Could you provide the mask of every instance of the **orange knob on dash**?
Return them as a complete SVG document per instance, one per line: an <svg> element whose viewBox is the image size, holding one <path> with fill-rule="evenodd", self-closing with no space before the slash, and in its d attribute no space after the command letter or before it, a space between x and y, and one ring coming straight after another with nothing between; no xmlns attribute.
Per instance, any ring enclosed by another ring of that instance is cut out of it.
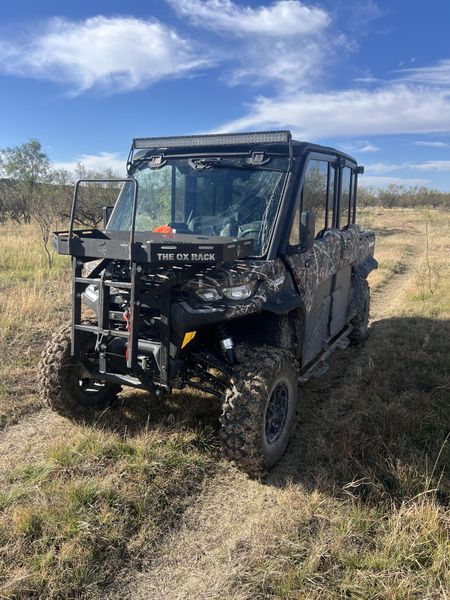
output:
<svg viewBox="0 0 450 600"><path fill-rule="evenodd" d="M175 232L174 231L170 226L166 225L161 225L163 226L159 226L153 229L153 232L160 233L167 233L171 234Z"/></svg>

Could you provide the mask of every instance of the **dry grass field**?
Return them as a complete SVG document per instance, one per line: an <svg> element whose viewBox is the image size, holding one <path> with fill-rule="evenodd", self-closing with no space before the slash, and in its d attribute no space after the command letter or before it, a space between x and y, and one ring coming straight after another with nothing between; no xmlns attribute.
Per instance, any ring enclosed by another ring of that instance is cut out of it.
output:
<svg viewBox="0 0 450 600"><path fill-rule="evenodd" d="M69 278L67 261L58 256L50 272L36 232L31 226L0 226L0 514L0 598L222 600L348 598L366 600L448 599L450 595L449 432L450 422L450 213L436 210L386 209L370 208L361 212L361 223L376 230L379 269L371 275L372 299L370 337L363 346L335 353L329 373L301 387L296 435L281 463L261 480L251 480L221 458L218 448L216 417L219 406L195 394L180 394L164 405L156 405L146 394L127 391L120 396L120 404L83 422L69 422L41 406L35 392L36 368L45 341L68 316Z"/></svg>

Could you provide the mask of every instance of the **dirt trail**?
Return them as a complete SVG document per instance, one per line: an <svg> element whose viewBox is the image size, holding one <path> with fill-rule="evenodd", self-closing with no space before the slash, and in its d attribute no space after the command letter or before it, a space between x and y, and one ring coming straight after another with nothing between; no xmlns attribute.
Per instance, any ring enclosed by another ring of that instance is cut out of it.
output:
<svg viewBox="0 0 450 600"><path fill-rule="evenodd" d="M111 594L108 598L141 600L151 598L155 600L168 599L172 600L191 599L201 600L213 598L229 598L228 585L234 574L238 571L240 548L251 535L265 511L265 505L275 503L277 491L256 481L249 480L246 476L229 465L225 464L213 480L209 482L195 504L185 513L182 525L167 538L159 556L149 568L139 573L129 573L122 585Z"/></svg>
<svg viewBox="0 0 450 600"><path fill-rule="evenodd" d="M43 409L30 415L17 424L8 427L0 432L0 477L13 465L31 456L35 459L44 453L49 444L53 442L56 434L60 435L68 433L74 429L74 425L67 420L61 417L49 409Z"/></svg>
<svg viewBox="0 0 450 600"><path fill-rule="evenodd" d="M230 585L242 567L242 551L255 529L259 529L271 506L283 501L287 488L279 483L299 474L292 469L298 469L301 461L302 441L291 458L285 458L267 483L251 480L232 466L224 462L214 480L210 480L191 508L185 513L181 525L168 536L156 557L150 557L143 570L124 574L120 585L110 592L109 599L123 599L186 600L227 599L243 600L247 597L244 590L232 592ZM31 415L16 425L11 426L0 432L0 476L12 463L30 455L39 456L52 441L55 435L68 434L77 427L66 420L45 409ZM373 322L399 312L404 294L414 267L420 260L422 255L420 243L410 246L405 256L405 267L373 294L371 316ZM339 386L339 377L343 376L340 367L335 378L331 382ZM342 367L346 358L337 356L334 360Z"/></svg>
<svg viewBox="0 0 450 600"><path fill-rule="evenodd" d="M416 239L414 245L408 246L402 259L402 269L394 275L383 285L375 292L372 293L371 313L371 323L399 312L407 285L414 274L414 269L420 262L423 256L423 251L420 239Z"/></svg>

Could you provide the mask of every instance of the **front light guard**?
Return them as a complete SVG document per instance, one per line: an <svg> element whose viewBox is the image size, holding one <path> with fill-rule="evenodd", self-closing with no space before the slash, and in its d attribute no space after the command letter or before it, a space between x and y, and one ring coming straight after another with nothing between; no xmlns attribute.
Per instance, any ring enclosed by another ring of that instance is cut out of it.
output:
<svg viewBox="0 0 450 600"><path fill-rule="evenodd" d="M207 287L196 290L195 295L204 302L211 302L226 298L230 300L241 301L249 299L255 292L259 281L254 280L217 289L214 287Z"/></svg>

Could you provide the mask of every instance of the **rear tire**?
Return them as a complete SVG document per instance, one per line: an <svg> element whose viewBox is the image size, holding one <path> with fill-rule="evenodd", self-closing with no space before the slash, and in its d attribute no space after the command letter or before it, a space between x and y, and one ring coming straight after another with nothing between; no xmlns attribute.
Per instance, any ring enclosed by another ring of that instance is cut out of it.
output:
<svg viewBox="0 0 450 600"><path fill-rule="evenodd" d="M55 333L43 352L38 375L38 383L40 396L48 406L58 413L64 416L74 416L87 409L103 409L112 403L121 389L119 385L91 380L84 368L71 354L71 325L64 325ZM87 353L92 352L94 338L92 334L87 333L82 336L83 351Z"/></svg>
<svg viewBox="0 0 450 600"><path fill-rule="evenodd" d="M349 322L352 326L352 330L349 336L350 343L355 345L364 341L368 336L369 315L370 309L370 289L367 281L364 281L363 294L364 294L363 309Z"/></svg>
<svg viewBox="0 0 450 600"><path fill-rule="evenodd" d="M289 351L268 347L248 348L240 352L240 363L235 368L235 374L229 387L225 393L221 418L221 429L220 434L223 450L226 457L235 462L250 475L254 476L273 466L283 455L290 439L295 422L297 397L297 372L293 355Z"/></svg>

